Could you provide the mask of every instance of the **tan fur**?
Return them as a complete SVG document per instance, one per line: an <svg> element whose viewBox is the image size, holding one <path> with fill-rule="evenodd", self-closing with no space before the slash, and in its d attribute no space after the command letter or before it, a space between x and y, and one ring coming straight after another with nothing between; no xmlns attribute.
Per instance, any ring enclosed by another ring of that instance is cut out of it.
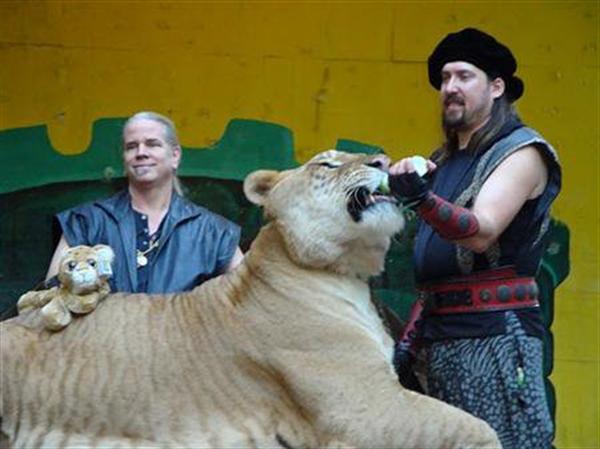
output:
<svg viewBox="0 0 600 449"><path fill-rule="evenodd" d="M82 245L67 249L60 261L58 275L60 286L44 290L27 292L18 299L17 306L20 314L39 309L42 316L42 321L46 329L55 331L60 330L67 326L72 320L72 314L87 314L94 310L99 302L110 293L108 279L112 273L110 268L114 255L112 249L106 245L98 245L91 247Z"/></svg>
<svg viewBox="0 0 600 449"><path fill-rule="evenodd" d="M436 400L407 391L400 386L392 366L392 343L371 303L365 278L381 269L390 237L403 226L398 207L384 201L364 212L360 221L354 222L346 211L348 189L363 185L374 191L386 174L368 165L374 158L328 152L296 170L281 173L261 172L250 176L244 185L248 198L263 206L272 220L260 233L238 269L212 280L185 294L154 296L111 294L92 314L54 335L30 328L24 317L2 324L1 354L2 358L2 428L14 447L82 447L305 448L326 447L391 448L501 448L495 434L486 423ZM342 165L332 168L322 165L323 161Z"/></svg>

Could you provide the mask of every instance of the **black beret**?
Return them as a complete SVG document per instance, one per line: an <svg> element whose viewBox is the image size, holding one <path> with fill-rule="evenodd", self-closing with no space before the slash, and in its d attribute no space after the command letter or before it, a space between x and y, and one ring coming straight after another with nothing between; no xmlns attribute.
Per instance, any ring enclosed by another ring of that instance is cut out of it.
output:
<svg viewBox="0 0 600 449"><path fill-rule="evenodd" d="M428 59L428 72L430 84L439 91L441 84L441 71L444 65L449 62L462 61L470 63L478 67L491 78L501 77L505 82L507 99L512 102L520 98L524 90L524 85L521 79L513 75L517 67L517 63L510 49L497 41L494 37L475 28L466 28L455 33L448 34L436 47Z"/></svg>

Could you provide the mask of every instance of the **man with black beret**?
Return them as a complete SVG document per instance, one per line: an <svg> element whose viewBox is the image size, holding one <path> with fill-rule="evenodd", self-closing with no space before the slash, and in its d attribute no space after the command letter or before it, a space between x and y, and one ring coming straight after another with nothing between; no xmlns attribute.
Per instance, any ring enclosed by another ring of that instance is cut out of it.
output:
<svg viewBox="0 0 600 449"><path fill-rule="evenodd" d="M485 420L496 430L505 449L550 448L553 435L552 421L548 412L542 374L542 323L534 278L541 262L551 203L560 191L561 173L556 152L537 132L523 125L512 104L524 94L524 84L515 74L517 63L510 49L488 34L473 28L467 28L442 38L428 59L429 83L440 92L443 125L446 141L423 165L413 158L401 159L390 168L390 186L403 203L414 209L420 218L415 240L414 259L419 296L412 313L413 317L397 347L396 360L400 372L406 372L406 365L417 355L425 361L428 394L461 408Z"/></svg>

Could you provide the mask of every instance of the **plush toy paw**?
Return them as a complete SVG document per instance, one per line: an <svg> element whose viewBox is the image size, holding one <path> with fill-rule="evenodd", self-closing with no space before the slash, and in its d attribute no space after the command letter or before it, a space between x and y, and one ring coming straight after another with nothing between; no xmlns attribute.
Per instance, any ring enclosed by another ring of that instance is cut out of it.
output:
<svg viewBox="0 0 600 449"><path fill-rule="evenodd" d="M107 284L105 288L101 287L99 291L95 291L87 294L74 295L74 294L67 295L65 299L65 304L70 312L78 314L87 314L94 310L99 302L107 296L111 292Z"/></svg>
<svg viewBox="0 0 600 449"><path fill-rule="evenodd" d="M47 304L54 298L56 294L58 289L57 287L53 287L53 288L45 290L37 291L31 291L27 292L20 297L17 303L17 308L20 314L30 309L37 309L43 307Z"/></svg>
<svg viewBox="0 0 600 449"><path fill-rule="evenodd" d="M41 309L44 324L47 330L57 331L63 329L73 320L70 312L65 305L61 297L57 296Z"/></svg>

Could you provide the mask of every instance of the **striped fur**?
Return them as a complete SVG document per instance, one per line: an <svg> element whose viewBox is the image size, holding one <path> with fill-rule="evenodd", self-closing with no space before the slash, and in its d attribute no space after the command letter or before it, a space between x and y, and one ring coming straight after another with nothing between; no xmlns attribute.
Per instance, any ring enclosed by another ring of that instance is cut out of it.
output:
<svg viewBox="0 0 600 449"><path fill-rule="evenodd" d="M191 292L159 296L114 294L98 305L97 309L56 334L43 330L35 312L0 324L2 430L14 448L313 448L317 447L430 448L500 448L494 433L484 422L438 401L402 389L392 369L392 343L370 301L368 286L363 279L381 269L390 238L403 224L398 209L389 202L367 209L358 223L351 220L346 210L348 188L362 183L372 190L381 182L382 171L367 166L373 158L328 153L302 167L285 173L263 172L249 177L245 186L248 197L262 205L273 221L262 229L243 262L235 271L211 280ZM322 165L323 158L337 166Z"/></svg>

